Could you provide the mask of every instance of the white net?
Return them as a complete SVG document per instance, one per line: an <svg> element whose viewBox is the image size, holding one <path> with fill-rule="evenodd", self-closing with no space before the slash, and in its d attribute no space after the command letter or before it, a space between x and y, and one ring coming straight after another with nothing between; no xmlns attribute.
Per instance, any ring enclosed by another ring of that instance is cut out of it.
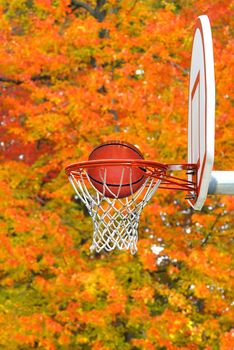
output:
<svg viewBox="0 0 234 350"><path fill-rule="evenodd" d="M123 168L118 190L114 193L106 183L106 171L102 171L103 189L103 193L99 192L93 185L86 170L74 171L70 173L69 179L78 197L85 205L93 221L93 226L94 230L92 246L89 248L93 251L99 252L103 250L110 251L116 248L123 250L129 250L133 254L137 253L138 227L139 220L142 210L151 198L157 189L161 180L147 176L142 186L134 193L131 185L131 195L124 198L118 198L121 188L125 169ZM112 199L104 195L107 190L113 197Z"/></svg>

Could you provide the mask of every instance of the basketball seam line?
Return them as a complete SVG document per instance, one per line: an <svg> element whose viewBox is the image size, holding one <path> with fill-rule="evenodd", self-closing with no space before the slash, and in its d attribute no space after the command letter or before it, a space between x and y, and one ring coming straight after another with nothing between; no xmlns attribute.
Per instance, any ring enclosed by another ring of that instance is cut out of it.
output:
<svg viewBox="0 0 234 350"><path fill-rule="evenodd" d="M95 179L90 175L88 173L89 178L93 180L95 182L101 185L104 185L104 183L99 181ZM134 185L140 182L145 176L143 174L142 177L138 180L134 182L132 182L132 185ZM121 186L119 185L121 184L106 184L106 186L117 187ZM129 184L122 184L121 187L131 186L130 182Z"/></svg>
<svg viewBox="0 0 234 350"><path fill-rule="evenodd" d="M144 159L143 156L140 151L138 151L135 147L134 145L134 148L127 145L128 144L122 143L124 144L118 143L106 143L108 144L103 144L98 146L93 150L89 156L89 161L90 159L90 158L94 152L95 151L100 148L102 147L109 146L113 146L120 145L128 148L132 150L136 153L143 159Z"/></svg>

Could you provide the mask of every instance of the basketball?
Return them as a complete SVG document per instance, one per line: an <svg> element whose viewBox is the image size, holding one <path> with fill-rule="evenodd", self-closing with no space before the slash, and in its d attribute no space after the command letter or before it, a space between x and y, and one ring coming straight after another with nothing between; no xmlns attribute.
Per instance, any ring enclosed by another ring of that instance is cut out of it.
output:
<svg viewBox="0 0 234 350"><path fill-rule="evenodd" d="M141 187L145 180L145 172L143 168L127 166L127 165L108 165L104 166L100 166L87 169L87 172L91 182L96 189L107 197L110 198L124 198L129 196L137 191ZM118 141L108 141L96 147L89 156L89 160L114 159L144 159L142 153L133 145L126 142ZM102 185L106 182L106 186Z"/></svg>

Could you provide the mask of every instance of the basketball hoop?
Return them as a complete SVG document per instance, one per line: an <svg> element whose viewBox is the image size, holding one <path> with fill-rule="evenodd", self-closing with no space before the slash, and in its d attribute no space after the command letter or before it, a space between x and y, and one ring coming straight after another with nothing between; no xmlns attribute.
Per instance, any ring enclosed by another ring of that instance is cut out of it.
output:
<svg viewBox="0 0 234 350"><path fill-rule="evenodd" d="M66 167L66 173L78 197L85 205L93 221L93 227L94 231L92 244L90 248L92 252L94 251L99 252L103 250L110 251L116 248L120 250L129 250L133 254L137 252L138 230L138 225L141 213L143 209L157 190L159 186L163 188L180 189L188 191L195 191L196 187L195 183L169 175L170 170L181 170L194 171L194 165L167 165L141 159L103 159L101 160L92 160L85 162L76 163ZM108 175L108 170L120 169L120 166L122 170L119 174L118 184L115 184L115 189L113 192L113 184L109 185L107 181ZM140 169L144 174L144 180L138 190L134 192L133 183L133 174ZM94 185L93 181L90 177L91 170L96 171L102 183L102 191L98 190ZM129 175L127 179L130 195L121 199L120 195L122 188L126 185L122 179L126 179L125 173Z"/></svg>
<svg viewBox="0 0 234 350"><path fill-rule="evenodd" d="M158 188L187 191L186 198L193 209L201 211L208 194L234 194L234 171L212 171L214 159L215 104L215 87L213 49L211 29L208 17L204 15L198 18L195 28L193 43L190 75L188 129L188 164L164 164L145 160L138 147L123 141L108 141L97 146L91 153L87 162L82 162L66 166L66 173L79 198L86 206L92 218L94 227L93 242L90 249L99 252L104 249L110 251L115 248L122 249L129 249L134 254L137 250L137 243L138 237L137 230L141 212ZM184 171L187 178L174 176L174 171Z"/></svg>

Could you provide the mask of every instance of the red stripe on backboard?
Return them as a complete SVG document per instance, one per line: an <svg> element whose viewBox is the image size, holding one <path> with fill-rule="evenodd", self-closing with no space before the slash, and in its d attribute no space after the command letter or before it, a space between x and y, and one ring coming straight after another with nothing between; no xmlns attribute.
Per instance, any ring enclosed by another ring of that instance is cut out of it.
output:
<svg viewBox="0 0 234 350"><path fill-rule="evenodd" d="M195 80L192 91L191 96L193 100L193 98L194 96L198 85L200 82L200 71L199 71Z"/></svg>
<svg viewBox="0 0 234 350"><path fill-rule="evenodd" d="M193 105L192 101L196 92L198 87L199 87L198 97L199 99L199 104L198 108L199 114L199 124L198 128L199 136L199 165L200 163L200 71L199 71L196 78L192 89L191 96L191 118L190 123L191 121L191 128L190 126L191 133L190 137L191 141L191 155L193 155L193 140L192 136L194 131L193 128ZM191 157L191 160L193 164L196 160ZM198 167L197 169L199 169Z"/></svg>

